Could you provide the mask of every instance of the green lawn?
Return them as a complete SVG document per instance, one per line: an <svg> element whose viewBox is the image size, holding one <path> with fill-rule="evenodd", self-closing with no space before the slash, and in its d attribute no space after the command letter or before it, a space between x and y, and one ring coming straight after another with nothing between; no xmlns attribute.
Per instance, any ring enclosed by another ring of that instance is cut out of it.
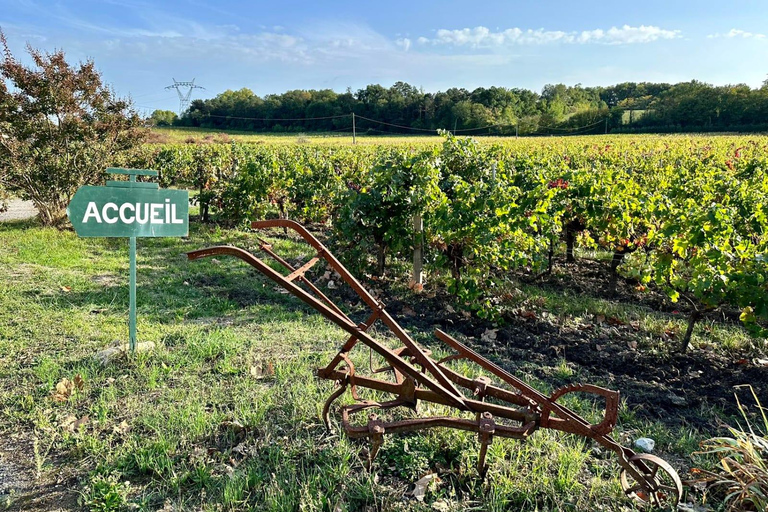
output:
<svg viewBox="0 0 768 512"><path fill-rule="evenodd" d="M0 224L0 434L21 446L34 446L17 452L18 463L33 469L39 486L59 479L69 483L59 492L62 502L83 510L322 510L330 512L388 510L623 510L633 507L621 494L616 461L583 438L542 430L525 442L496 439L489 450L489 476L481 482L474 468L479 447L474 435L442 429L406 436L388 436L371 472L366 469L367 444L324 429L319 412L333 384L314 378L315 368L328 362L344 337L342 332L290 296L281 293L237 259L186 261L185 251L225 242L253 249L255 243L250 234L192 223L188 239L140 239L138 253L138 340L155 342L156 350L103 368L92 356L115 341L127 340L128 244L125 239L79 239L72 232L36 227L32 221ZM690 454L704 434L645 421L623 406L616 437L626 444L639 435L653 435L661 452L679 467L691 465ZM33 491L6 496L0 506L14 510L44 510L41 496ZM422 502L405 496L415 480L434 471L439 477ZM57 382L80 375L85 383L62 402L54 399ZM301 251L296 243L278 238L270 239L279 252L295 257ZM571 399L566 403L589 417L597 414L590 402ZM574 370L564 363L550 369L561 378L574 377ZM413 333L438 354L442 349L431 345L431 333ZM429 405L422 412L447 415L448 409ZM552 386L526 375L530 383L548 392ZM369 364L367 351L357 354L360 366ZM70 423L87 417L76 430Z"/></svg>

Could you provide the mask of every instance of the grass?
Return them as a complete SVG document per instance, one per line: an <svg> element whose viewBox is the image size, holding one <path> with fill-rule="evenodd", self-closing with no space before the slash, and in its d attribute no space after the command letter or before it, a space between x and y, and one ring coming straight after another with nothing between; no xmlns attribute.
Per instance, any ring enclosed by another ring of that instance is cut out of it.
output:
<svg viewBox="0 0 768 512"><path fill-rule="evenodd" d="M489 448L490 471L485 481L478 480L474 467L479 449L474 434L441 429L405 436L388 436L371 472L366 470L366 444L325 430L319 414L333 384L314 378L315 368L329 361L344 336L341 331L259 277L239 260L186 262L184 251L224 242L254 248L249 234L193 223L188 239L141 239L138 251L138 324L140 341L154 341L156 350L104 367L94 360L94 353L127 336L128 266L126 239L80 239L71 232L42 228L28 221L0 224L0 436L18 430L36 447L26 462L40 473L40 480L71 477L81 508L88 510L282 510L354 511L359 510L626 510L632 506L622 498L615 459L602 454L596 457L591 441L553 431L537 431L527 443L498 439ZM634 436L649 435L667 452L683 461L708 434L677 429L640 419L623 405L616 437L627 445ZM603 303L587 304L538 292L548 304L568 315L595 309L620 316ZM441 483L430 488L424 503L403 497L416 479L436 471ZM63 402L51 398L58 382L81 375L85 383ZM591 401L568 395L564 403L593 420L602 414ZM548 371L560 379L577 378L579 370L563 360ZM295 258L302 250L290 240L270 239L278 252ZM6 509L33 510L34 496L10 496ZM548 393L553 387L528 375L529 383ZM448 414L447 408L427 405L421 413ZM356 363L367 368L368 352L355 353ZM76 429L67 426L72 415L83 423ZM470 375L474 370L459 362L458 369ZM439 355L444 349L429 345Z"/></svg>

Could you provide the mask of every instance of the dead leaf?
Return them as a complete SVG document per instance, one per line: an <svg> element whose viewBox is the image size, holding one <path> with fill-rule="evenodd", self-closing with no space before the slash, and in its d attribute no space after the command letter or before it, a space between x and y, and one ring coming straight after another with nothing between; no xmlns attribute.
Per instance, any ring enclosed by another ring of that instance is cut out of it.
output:
<svg viewBox="0 0 768 512"><path fill-rule="evenodd" d="M220 265L221 263L221 261L215 258L211 258L210 262L215 265Z"/></svg>
<svg viewBox="0 0 768 512"><path fill-rule="evenodd" d="M66 378L62 378L56 385L55 391L52 398L56 401L62 402L67 401L72 394L74 390L82 391L84 384L84 380L80 374L75 376L73 382Z"/></svg>
<svg viewBox="0 0 768 512"><path fill-rule="evenodd" d="M334 281L330 280L327 284L328 289L333 289L337 288L337 287Z"/></svg>
<svg viewBox="0 0 768 512"><path fill-rule="evenodd" d="M69 286L60 286L61 291L66 292L71 292L72 288Z"/></svg>
<svg viewBox="0 0 768 512"><path fill-rule="evenodd" d="M227 420L220 423L219 428L222 431L227 431L236 434L243 434L246 432L246 428L243 424L235 420L231 421Z"/></svg>
<svg viewBox="0 0 768 512"><path fill-rule="evenodd" d="M602 351L603 349L604 348L600 345L597 345L596 343L595 348L598 351Z"/></svg>
<svg viewBox="0 0 768 512"><path fill-rule="evenodd" d="M448 512L452 509L451 508L450 504L446 501L442 499L432 503L431 508L436 511L441 512Z"/></svg>
<svg viewBox="0 0 768 512"><path fill-rule="evenodd" d="M537 316L535 312L531 310L525 310L520 313L520 316L526 319L535 320L537 319Z"/></svg>
<svg viewBox="0 0 768 512"><path fill-rule="evenodd" d="M423 285L422 283L418 283L412 280L411 279L408 286L413 292L417 293L421 293L423 290Z"/></svg>
<svg viewBox="0 0 768 512"><path fill-rule="evenodd" d="M439 484L440 480L435 472L424 476L415 482L415 487L411 493L412 496L419 501L423 501L425 497L426 492L429 486L433 481Z"/></svg>
<svg viewBox="0 0 768 512"><path fill-rule="evenodd" d="M754 360L754 364L758 366L768 366L768 359L764 358L758 358Z"/></svg>
<svg viewBox="0 0 768 512"><path fill-rule="evenodd" d="M486 330L481 336L481 341L486 342L491 342L495 340L496 340L497 336L498 329L486 329Z"/></svg>
<svg viewBox="0 0 768 512"><path fill-rule="evenodd" d="M638 345L637 341L629 341L627 344L628 348L629 348L632 350L636 350Z"/></svg>
<svg viewBox="0 0 768 512"><path fill-rule="evenodd" d="M470 319L472 315L471 316L471 312L467 311L462 311L461 313L464 318L466 319Z"/></svg>
<svg viewBox="0 0 768 512"><path fill-rule="evenodd" d="M599 314L595 316L595 320L597 323L601 323L605 322L606 318L606 316L601 314Z"/></svg>
<svg viewBox="0 0 768 512"><path fill-rule="evenodd" d="M748 363L749 362L748 359L744 358L741 358L737 360L736 359L735 364L741 365L744 365Z"/></svg>
<svg viewBox="0 0 768 512"><path fill-rule="evenodd" d="M445 309L449 314L453 314L455 313L455 309L451 306L450 305L446 305Z"/></svg>
<svg viewBox="0 0 768 512"><path fill-rule="evenodd" d="M405 316L409 316L411 317L416 316L417 312L408 306L404 306L401 311L401 313Z"/></svg>
<svg viewBox="0 0 768 512"><path fill-rule="evenodd" d="M78 431L81 427L86 425L89 423L90 419L88 415L86 415L75 422L74 421L73 427L74 431Z"/></svg>
<svg viewBox="0 0 768 512"><path fill-rule="evenodd" d="M71 431L75 430L73 426L77 420L77 416L71 414L67 416L59 422L59 427L64 430Z"/></svg>
<svg viewBox="0 0 768 512"><path fill-rule="evenodd" d="M113 433L120 435L124 435L131 431L131 427L126 420L124 420L119 424L114 426L113 429Z"/></svg>
<svg viewBox="0 0 768 512"><path fill-rule="evenodd" d="M56 386L55 391L52 398L56 401L63 402L68 400L72 392L74 385L69 379L63 378Z"/></svg>
<svg viewBox="0 0 768 512"><path fill-rule="evenodd" d="M68 414L59 424L60 428L66 431L71 432L75 432L79 430L81 426L85 426L90 420L88 415L81 417L83 418L77 419L76 415Z"/></svg>
<svg viewBox="0 0 768 512"><path fill-rule="evenodd" d="M258 361L250 367L250 375L256 379L262 379L269 376L274 375L274 370L273 363L269 361Z"/></svg>
<svg viewBox="0 0 768 512"><path fill-rule="evenodd" d="M625 322L615 317L611 317L607 319L608 324L614 326L621 326L625 325Z"/></svg>

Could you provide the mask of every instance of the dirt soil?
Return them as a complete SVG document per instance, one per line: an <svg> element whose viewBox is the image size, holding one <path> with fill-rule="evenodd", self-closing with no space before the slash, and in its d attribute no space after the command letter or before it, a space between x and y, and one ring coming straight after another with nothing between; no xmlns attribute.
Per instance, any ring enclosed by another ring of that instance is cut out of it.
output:
<svg viewBox="0 0 768 512"><path fill-rule="evenodd" d="M59 460L41 459L44 470L42 476L38 478L36 469L34 444L26 436L20 433L0 435L0 510L31 512L45 511L58 512L80 510L77 504L76 479L64 475L72 471L51 471L51 466L59 466Z"/></svg>
<svg viewBox="0 0 768 512"><path fill-rule="evenodd" d="M674 352L682 333L668 332L661 337L643 330L638 322L625 323L616 318L588 315L574 322L563 322L554 311L548 312L535 308L522 307L505 316L503 325L498 326L446 305L456 301L446 294L410 294L405 300L389 291L385 283L376 283L389 312L409 331L429 333L438 328L463 334L469 346L518 376L531 375L557 387L573 382L592 383L619 390L630 408L643 417L661 421L670 426L690 426L712 433L723 428L722 422L712 412L713 407L735 418L741 417L733 394L737 391L745 404L754 400L746 397L750 390L734 386L752 384L758 397L768 396L768 367L757 364L755 354L728 354L710 347L702 348L691 347L685 355ZM571 296L605 297L608 284L608 262L582 260L575 263L557 262L561 267L568 266L567 271L546 276L537 282L540 287L556 291L568 291ZM669 303L660 293L636 291L633 283L619 280L619 293L615 300L686 318L685 306ZM563 379L552 370L565 360L574 370L575 376ZM488 333L496 329L495 339L489 339Z"/></svg>

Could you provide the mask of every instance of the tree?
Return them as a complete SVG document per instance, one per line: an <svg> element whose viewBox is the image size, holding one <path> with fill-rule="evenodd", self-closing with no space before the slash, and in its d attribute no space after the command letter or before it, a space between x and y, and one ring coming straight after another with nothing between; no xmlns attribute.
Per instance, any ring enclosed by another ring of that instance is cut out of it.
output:
<svg viewBox="0 0 768 512"><path fill-rule="evenodd" d="M150 117L150 120L154 126L172 126L178 117L176 113L172 111L168 110L154 110Z"/></svg>
<svg viewBox="0 0 768 512"><path fill-rule="evenodd" d="M114 160L115 155L140 143L147 132L141 128L141 120L128 100L117 98L112 90L103 84L101 76L91 60L73 66L68 64L62 49L49 53L26 46L34 65L27 67L12 55L4 34L0 31L1 54L0 59L0 175L0 188L24 199L32 200L44 225L57 225L65 219L65 209L78 187L104 180L106 167Z"/></svg>

